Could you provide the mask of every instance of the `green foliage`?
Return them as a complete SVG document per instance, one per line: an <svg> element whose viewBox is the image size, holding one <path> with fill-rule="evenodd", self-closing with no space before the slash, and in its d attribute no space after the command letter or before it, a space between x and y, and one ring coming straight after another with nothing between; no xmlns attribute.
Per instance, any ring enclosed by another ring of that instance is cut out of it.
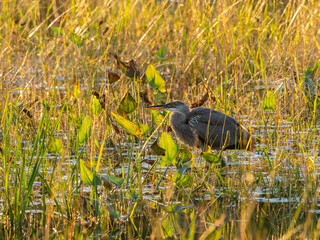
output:
<svg viewBox="0 0 320 240"><path fill-rule="evenodd" d="M96 173L89 169L86 165L86 161L82 160L80 160L80 169L81 179L85 184L93 186L100 185L102 182L100 178Z"/></svg>
<svg viewBox="0 0 320 240"><path fill-rule="evenodd" d="M125 129L131 134L135 136L141 136L142 134L141 130L138 125L135 124L131 121L118 114L111 112L112 115L116 120L119 125Z"/></svg>
<svg viewBox="0 0 320 240"><path fill-rule="evenodd" d="M138 125L140 129L142 136L147 136L147 135L149 132L149 126L145 124L141 123L138 123Z"/></svg>
<svg viewBox="0 0 320 240"><path fill-rule="evenodd" d="M161 231L163 239L164 238L172 238L175 232L175 230L172 223L170 222L169 217L165 217L162 222L162 226Z"/></svg>
<svg viewBox="0 0 320 240"><path fill-rule="evenodd" d="M118 186L119 187L123 184L124 180L123 178L115 177L114 176L102 175L104 182L105 180L114 184Z"/></svg>
<svg viewBox="0 0 320 240"><path fill-rule="evenodd" d="M158 90L161 92L165 92L165 82L161 76L158 72L153 65L150 64L147 68L145 72L145 76L147 81L149 84L155 91Z"/></svg>
<svg viewBox="0 0 320 240"><path fill-rule="evenodd" d="M221 161L221 158L218 156L209 152L202 152L201 155L209 164L217 163Z"/></svg>
<svg viewBox="0 0 320 240"><path fill-rule="evenodd" d="M102 237L108 239L247 239L319 239L318 163L319 155L319 37L319 1L183 1L182 5L171 1L73 1L15 1L3 0L0 11L1 92L0 161L1 235L3 239L89 239ZM208 101L203 105L225 113L232 112L256 139L256 153L241 151L219 151L209 158L210 165L199 154L201 150L182 150L161 168L159 163L169 152L156 144L149 147L159 137L168 122L163 112L153 111L151 116L144 106L169 102L174 99L183 101L191 105L201 97L208 91ZM137 107L130 113L130 108L118 109L127 91L135 98ZM111 110L127 120L119 121L140 138L121 133ZM216 164L222 153L228 156L231 164L224 168ZM297 82L289 76L294 69L300 77ZM147 70L145 77L140 79L139 69ZM148 92L148 98L140 98L140 94L151 90L153 95ZM129 61L115 60L115 53ZM102 92L101 96L91 97L92 92ZM89 158L91 163L84 164L83 158ZM47 152L60 153L53 156Z"/></svg>
<svg viewBox="0 0 320 240"><path fill-rule="evenodd" d="M79 47L82 47L84 44L84 39L76 34L75 33L71 33L69 38L73 43Z"/></svg>
<svg viewBox="0 0 320 240"><path fill-rule="evenodd" d="M122 114L124 112L127 114L129 114L133 112L133 111L137 109L137 104L133 97L132 96L129 92L127 92L121 101L117 111L118 111L119 114Z"/></svg>
<svg viewBox="0 0 320 240"><path fill-rule="evenodd" d="M61 153L63 148L63 144L62 140L56 137L54 137L50 139L48 146L48 151L51 153Z"/></svg>
<svg viewBox="0 0 320 240"><path fill-rule="evenodd" d="M164 45L164 46L161 47L157 52L155 58L158 60L163 60L161 61L165 60L165 56L167 55L168 51L168 47Z"/></svg>
<svg viewBox="0 0 320 240"><path fill-rule="evenodd" d="M63 36L64 34L63 28L62 30L60 27L51 27L51 29L54 33L54 36L57 37L59 35Z"/></svg>
<svg viewBox="0 0 320 240"><path fill-rule="evenodd" d="M177 187L190 188L192 187L193 183L193 178L191 176L187 175L182 175L178 172L177 171L173 177L173 180L175 183Z"/></svg>
<svg viewBox="0 0 320 240"><path fill-rule="evenodd" d="M77 136L78 142L81 145L85 143L87 141L91 134L91 120L90 116L86 116L82 122L82 123L78 132L78 138Z"/></svg>
<svg viewBox="0 0 320 240"><path fill-rule="evenodd" d="M266 110L274 110L276 108L277 94L273 93L272 91L268 91L263 101L262 106L263 104L263 109Z"/></svg>
<svg viewBox="0 0 320 240"><path fill-rule="evenodd" d="M160 142L159 145L161 148L165 149L165 156L161 156L161 160L160 164L162 168L163 167L169 163L173 164L171 165L176 165L177 161L176 160L177 154L178 156L178 150L179 152L178 146L173 140L170 134L163 132L161 136Z"/></svg>
<svg viewBox="0 0 320 240"><path fill-rule="evenodd" d="M187 149L180 149L178 157L179 163L179 164L183 164L187 162L192 160L193 156L193 154Z"/></svg>
<svg viewBox="0 0 320 240"><path fill-rule="evenodd" d="M151 112L152 116L152 120L156 125L160 125L162 122L164 118L162 114L157 110L152 110Z"/></svg>
<svg viewBox="0 0 320 240"><path fill-rule="evenodd" d="M166 150L158 145L156 140L151 146L151 149L155 155L161 156L165 156L165 154Z"/></svg>
<svg viewBox="0 0 320 240"><path fill-rule="evenodd" d="M173 213L180 212L186 209L192 208L194 206L192 205L186 205L176 204L172 204L168 206L166 210L167 210L167 212Z"/></svg>
<svg viewBox="0 0 320 240"><path fill-rule="evenodd" d="M80 95L81 93L81 89L79 81L76 80L74 83L73 88L73 95L76 100Z"/></svg>
<svg viewBox="0 0 320 240"><path fill-rule="evenodd" d="M91 98L91 107L92 113L95 117L96 116L101 112L102 107L99 100L96 96L92 95Z"/></svg>
<svg viewBox="0 0 320 240"><path fill-rule="evenodd" d="M314 103L319 103L316 98L317 97L319 98L319 93L320 85L317 86L318 83L316 77L319 73L320 65L320 61L319 61L313 66L308 68L304 73L303 79L304 83L304 90L308 106L311 111L314 111L314 108L319 106L314 106ZM316 92L317 94L318 96L316 96Z"/></svg>

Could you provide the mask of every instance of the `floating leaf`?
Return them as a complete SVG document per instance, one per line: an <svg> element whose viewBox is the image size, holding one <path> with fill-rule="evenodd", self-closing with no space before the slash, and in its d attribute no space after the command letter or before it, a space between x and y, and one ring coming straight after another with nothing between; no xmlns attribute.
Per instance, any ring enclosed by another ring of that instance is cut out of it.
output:
<svg viewBox="0 0 320 240"><path fill-rule="evenodd" d="M166 210L171 213L180 212L183 210L187 209L192 208L195 206L191 204L187 205L173 204L172 204L168 206Z"/></svg>
<svg viewBox="0 0 320 240"><path fill-rule="evenodd" d="M193 178L191 176L187 175L182 175L178 172L176 172L173 177L173 181L174 181L177 187L189 188L192 187L193 183Z"/></svg>
<svg viewBox="0 0 320 240"><path fill-rule="evenodd" d="M158 60L165 60L165 56L167 55L168 51L168 47L164 45L164 46L161 47L157 52L155 58Z"/></svg>
<svg viewBox="0 0 320 240"><path fill-rule="evenodd" d="M151 112L152 116L152 120L156 125L160 125L162 122L164 118L162 114L157 110L152 110Z"/></svg>
<svg viewBox="0 0 320 240"><path fill-rule="evenodd" d="M96 116L100 113L102 108L99 100L96 96L92 95L91 100L91 109L94 116Z"/></svg>
<svg viewBox="0 0 320 240"><path fill-rule="evenodd" d="M179 153L178 157L179 161L180 164L185 163L191 160L192 160L193 155L192 154L188 149L181 149L179 152Z"/></svg>
<svg viewBox="0 0 320 240"><path fill-rule="evenodd" d="M161 156L165 156L165 149L159 146L156 140L151 146L151 149L155 155Z"/></svg>
<svg viewBox="0 0 320 240"><path fill-rule="evenodd" d="M86 162L84 160L80 159L80 169L81 179L85 184L90 185L97 186L95 185L100 185L102 182L99 176L88 168L87 169Z"/></svg>
<svg viewBox="0 0 320 240"><path fill-rule="evenodd" d="M107 79L110 84L117 82L120 78L121 77L117 74L113 72L109 71L107 71Z"/></svg>
<svg viewBox="0 0 320 240"><path fill-rule="evenodd" d="M124 180L123 178L111 176L106 175L102 175L101 177L103 181L107 181L112 183L118 186L119 187L123 184Z"/></svg>
<svg viewBox="0 0 320 240"><path fill-rule="evenodd" d="M132 96L128 91L121 101L117 111L121 114L124 112L127 114L129 114L133 112L137 107L137 103L136 102Z"/></svg>
<svg viewBox="0 0 320 240"><path fill-rule="evenodd" d="M50 140L48 146L48 151L51 153L61 153L62 151L63 143L61 139L55 137L51 139Z"/></svg>
<svg viewBox="0 0 320 240"><path fill-rule="evenodd" d="M163 167L167 164L170 163L174 165L176 165L176 158L178 154L178 147L169 134L165 132L163 132L161 136L160 142L159 145L161 148L165 149L165 156L163 156L162 155L160 164L162 168Z"/></svg>
<svg viewBox="0 0 320 240"><path fill-rule="evenodd" d="M159 90L161 92L166 92L165 87L165 82L161 76L158 72L153 65L150 64L147 68L147 69L145 73L145 77L150 86L155 90Z"/></svg>
<svg viewBox="0 0 320 240"><path fill-rule="evenodd" d="M94 95L98 100L99 98L99 101L101 105L102 109L105 109L105 103L106 97L104 92L101 97L100 94L96 91L92 91L92 95Z"/></svg>
<svg viewBox="0 0 320 240"><path fill-rule="evenodd" d="M129 120L120 115L113 112L111 112L112 116L114 116L118 124L124 128L131 134L135 136L141 136L141 134L142 134L140 129L139 126L138 126Z"/></svg>
<svg viewBox="0 0 320 240"><path fill-rule="evenodd" d="M75 80L73 87L73 95L76 100L80 95L81 93L81 89L80 84L78 80Z"/></svg>
<svg viewBox="0 0 320 240"><path fill-rule="evenodd" d="M149 126L145 124L141 123L138 123L138 125L141 131L142 135L142 136L146 136L148 134L149 130Z"/></svg>
<svg viewBox="0 0 320 240"><path fill-rule="evenodd" d="M91 120L90 116L86 116L82 122L82 123L79 130L78 135L78 143L81 145L87 141L90 135L91 131Z"/></svg>
<svg viewBox="0 0 320 240"><path fill-rule="evenodd" d="M134 60L131 60L128 64L119 59L120 58L116 55L114 55L116 59L117 63L117 67L127 76L132 79L135 78L140 78L141 76L141 75L135 64Z"/></svg>
<svg viewBox="0 0 320 240"><path fill-rule="evenodd" d="M174 224L172 223L170 223L169 216L168 214L162 221L162 225L161 232L163 239L168 239L173 237L175 232Z"/></svg>
<svg viewBox="0 0 320 240"><path fill-rule="evenodd" d="M221 160L221 158L211 153L207 152L202 152L201 155L207 162L211 164L220 162Z"/></svg>
<svg viewBox="0 0 320 240"><path fill-rule="evenodd" d="M277 96L272 91L268 91L266 96L263 101L263 109L266 110L274 110L276 107L276 102Z"/></svg>

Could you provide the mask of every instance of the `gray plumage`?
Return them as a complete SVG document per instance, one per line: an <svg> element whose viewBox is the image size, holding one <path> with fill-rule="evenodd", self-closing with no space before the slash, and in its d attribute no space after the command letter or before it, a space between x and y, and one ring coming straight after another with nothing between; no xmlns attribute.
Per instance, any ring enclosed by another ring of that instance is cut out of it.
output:
<svg viewBox="0 0 320 240"><path fill-rule="evenodd" d="M148 107L151 109L163 109L174 112L171 116L170 123L172 128L179 139L186 144L192 147L197 147L206 150L209 145L213 149L221 149L225 142L227 137L227 132L229 132L229 140L226 149L247 149L252 151L254 147L254 143L249 132L243 127L233 118L220 112L207 108L199 107L192 110L185 104L179 101L175 101L167 104Z"/></svg>

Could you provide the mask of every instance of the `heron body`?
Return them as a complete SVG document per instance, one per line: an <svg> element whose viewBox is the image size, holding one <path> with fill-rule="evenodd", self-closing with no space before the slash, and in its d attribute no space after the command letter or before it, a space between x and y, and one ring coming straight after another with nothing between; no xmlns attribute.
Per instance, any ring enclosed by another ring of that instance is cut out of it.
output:
<svg viewBox="0 0 320 240"><path fill-rule="evenodd" d="M206 151L209 145L213 149L221 149L228 138L229 140L226 149L246 149L250 151L254 150L254 142L249 132L243 127L233 118L227 115L209 108L199 107L191 110L189 106L179 101L175 101L170 103L162 105L151 106L150 109L163 109L174 112L171 116L170 124L176 135L181 141L190 146L200 148L205 151ZM229 131L229 139L227 136Z"/></svg>

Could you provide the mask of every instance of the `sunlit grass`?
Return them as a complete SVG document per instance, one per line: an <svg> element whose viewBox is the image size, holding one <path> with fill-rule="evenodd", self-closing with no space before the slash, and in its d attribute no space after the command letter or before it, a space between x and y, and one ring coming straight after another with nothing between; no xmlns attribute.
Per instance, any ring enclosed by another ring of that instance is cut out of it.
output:
<svg viewBox="0 0 320 240"><path fill-rule="evenodd" d="M104 237L193 239L246 238L250 239L281 238L319 238L320 226L318 219L319 101L319 2L238 1L104 1L55 1L1 1L0 43L1 115L2 153L0 173L0 208L1 236L8 238L30 237L39 238ZM203 105L236 117L257 139L257 151L253 153L228 151L223 154L232 165L222 169L217 165L206 162L197 149L190 149L193 157L168 128L168 115L145 110L152 103L162 103L177 99L190 105L204 97L208 91L209 97ZM162 156L159 146L175 152L174 156Z"/></svg>

